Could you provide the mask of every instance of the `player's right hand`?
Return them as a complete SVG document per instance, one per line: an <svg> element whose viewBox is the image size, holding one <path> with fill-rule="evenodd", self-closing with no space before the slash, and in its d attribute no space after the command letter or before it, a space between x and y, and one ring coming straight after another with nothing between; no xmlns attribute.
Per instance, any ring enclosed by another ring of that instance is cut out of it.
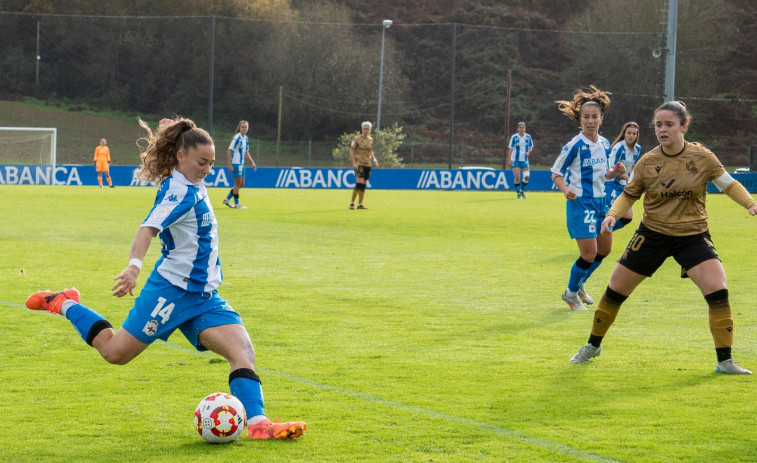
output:
<svg viewBox="0 0 757 463"><path fill-rule="evenodd" d="M570 188L566 188L563 192L566 199L571 201L577 199L577 194Z"/></svg>
<svg viewBox="0 0 757 463"><path fill-rule="evenodd" d="M607 215L603 221L601 225L600 234L605 234L612 233L612 229L613 229L616 222L616 220L613 216Z"/></svg>
<svg viewBox="0 0 757 463"><path fill-rule="evenodd" d="M113 295L116 297L122 297L127 294L134 295L133 291L136 286L136 284L139 271L134 269L137 267L128 266L118 275L113 279L119 281L112 287Z"/></svg>

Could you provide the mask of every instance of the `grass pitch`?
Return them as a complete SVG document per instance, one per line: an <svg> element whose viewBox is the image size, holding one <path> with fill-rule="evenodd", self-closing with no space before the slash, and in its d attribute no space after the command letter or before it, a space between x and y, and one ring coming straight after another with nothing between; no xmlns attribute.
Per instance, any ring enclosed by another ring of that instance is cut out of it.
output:
<svg viewBox="0 0 757 463"><path fill-rule="evenodd" d="M153 203L154 188L0 186L4 221L0 222L0 309L3 313L0 380L4 394L0 411L6 425L0 436L0 451L6 461L117 462L140 461L462 462L687 461L757 461L755 379L714 374L715 359L705 302L692 282L678 278L678 269L672 259L630 297L604 343L602 356L579 366L567 361L587 339L593 312L572 313L559 298L578 250L564 228L564 198L556 193L529 193L528 200L516 200L513 193L471 192L367 191L367 211L347 211L350 191L244 190L241 197L248 210L231 210L220 205L226 191L210 190L220 226L221 254L225 280L219 292L243 316L254 343L269 416L305 420L310 429L298 442L257 442L245 438L224 447L205 444L193 428L192 415L199 400L211 392L228 390L226 362L214 355L196 353L178 332L166 343L158 342L127 366L110 366L82 341L65 318L25 310L23 301L35 290L77 286L84 302L119 327L133 301L110 296L113 277L125 267L134 233ZM749 369L757 369L754 257L757 219L720 194L708 198L711 232L728 274L736 329L734 357ZM587 284L596 300L606 285L616 259L634 231L631 226L616 233L613 253ZM146 259L140 288L160 250L156 239Z"/></svg>

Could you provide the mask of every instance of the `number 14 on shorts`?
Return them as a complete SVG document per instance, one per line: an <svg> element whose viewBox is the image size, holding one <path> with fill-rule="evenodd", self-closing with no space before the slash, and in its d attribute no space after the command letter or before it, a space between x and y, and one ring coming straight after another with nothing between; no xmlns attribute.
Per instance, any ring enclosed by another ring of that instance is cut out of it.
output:
<svg viewBox="0 0 757 463"><path fill-rule="evenodd" d="M150 315L153 318L161 317L161 321L164 325L168 321L175 306L174 303L165 306L166 299L158 296L158 302ZM145 325L142 331L148 336L152 336L157 333L158 325L158 321L154 319L148 321Z"/></svg>

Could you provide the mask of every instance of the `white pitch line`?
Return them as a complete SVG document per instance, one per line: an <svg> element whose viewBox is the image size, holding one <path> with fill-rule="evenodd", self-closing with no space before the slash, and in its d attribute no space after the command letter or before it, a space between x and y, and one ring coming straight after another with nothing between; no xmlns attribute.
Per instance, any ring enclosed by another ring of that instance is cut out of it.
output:
<svg viewBox="0 0 757 463"><path fill-rule="evenodd" d="M265 368L257 367L256 371L272 376L318 389L337 393L367 402L407 411L481 430L562 454L582 459L587 461L607 463L620 463L623 461L577 449L567 445L542 438L535 437L525 433L477 420L457 416L426 408L386 399L375 395L341 388L302 377ZM158 340L154 343L164 345L171 349L194 355L210 358L222 358L209 351L200 352L192 348L185 347L169 342ZM0 299L0 303L10 306L25 309L24 305Z"/></svg>

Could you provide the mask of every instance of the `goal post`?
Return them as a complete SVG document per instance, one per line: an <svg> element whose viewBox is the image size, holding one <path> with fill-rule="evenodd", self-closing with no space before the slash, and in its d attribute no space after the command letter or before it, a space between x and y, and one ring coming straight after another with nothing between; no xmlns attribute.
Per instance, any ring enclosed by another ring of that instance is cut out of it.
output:
<svg viewBox="0 0 757 463"><path fill-rule="evenodd" d="M0 164L13 165L20 165L51 166L51 174L55 172L57 157L57 128L27 127L0 127Z"/></svg>

